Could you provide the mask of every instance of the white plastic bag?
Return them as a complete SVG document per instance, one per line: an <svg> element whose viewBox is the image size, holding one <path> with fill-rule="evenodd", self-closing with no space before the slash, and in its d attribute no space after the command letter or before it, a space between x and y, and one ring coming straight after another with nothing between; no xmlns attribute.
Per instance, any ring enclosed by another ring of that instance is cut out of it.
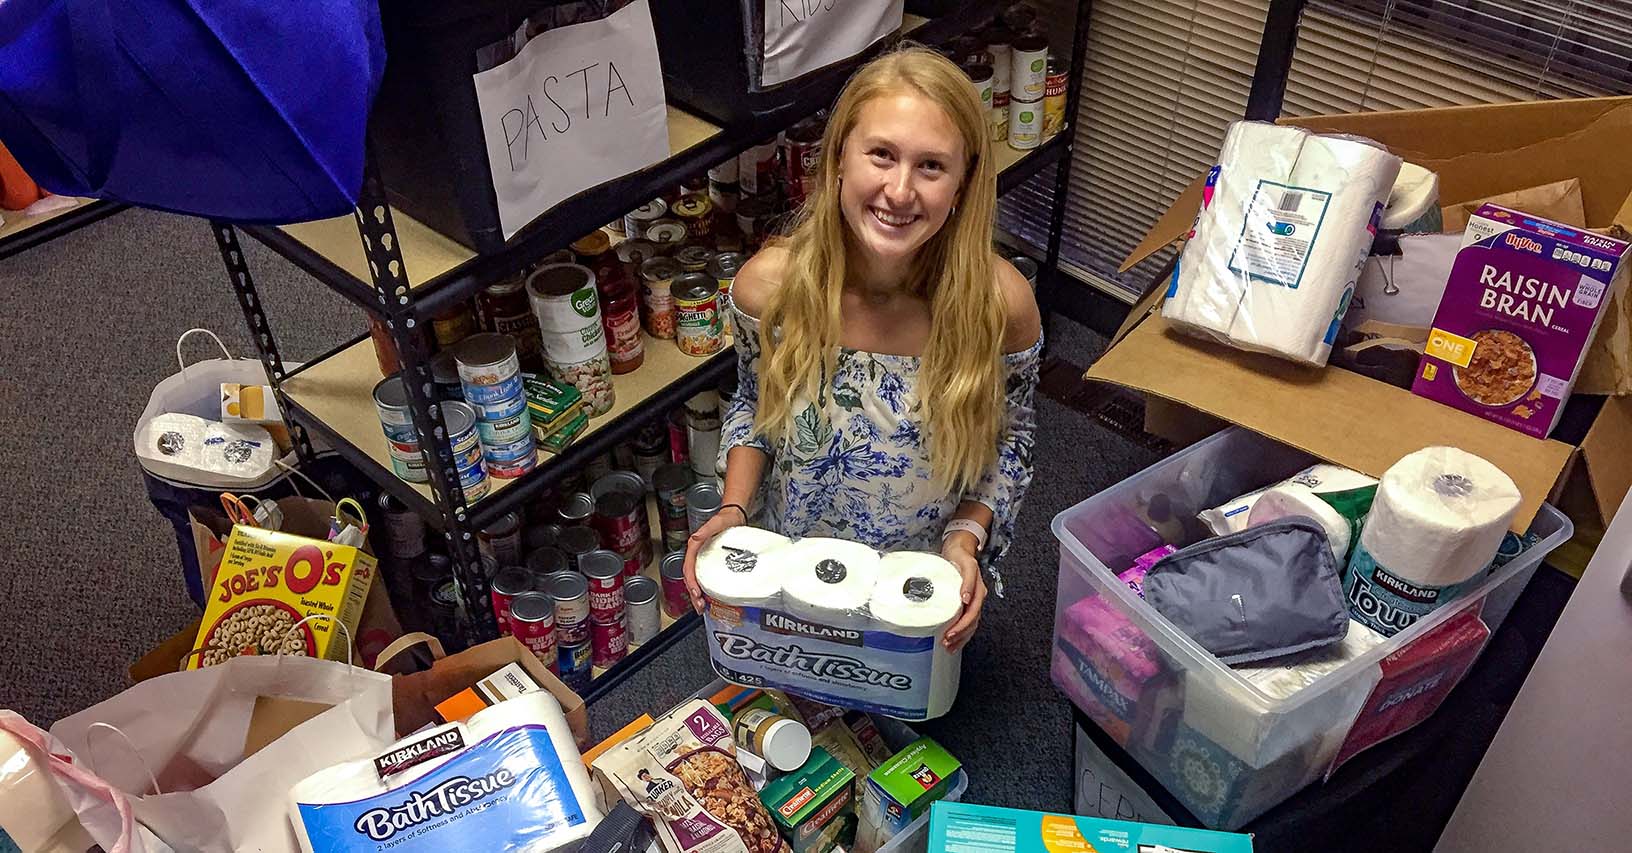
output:
<svg viewBox="0 0 1632 853"><path fill-rule="evenodd" d="M234 358L215 333L203 329L190 329L177 339L176 350L179 370L156 385L133 431L133 449L144 469L153 475L186 485L212 489L241 491L263 486L281 473L277 464L248 466L257 470L237 476L190 466L149 450L150 426L162 416L171 414L190 415L210 421L220 421L220 384L227 383L264 385L269 383L264 366L257 360ZM182 359L182 343L195 332L205 334L214 339L225 357L203 360L189 365ZM292 452L278 461L293 465ZM244 425L235 425L237 430L244 430Z"/></svg>
<svg viewBox="0 0 1632 853"><path fill-rule="evenodd" d="M144 681L109 700L58 722L50 731L102 778L126 793L136 819L177 850L297 852L298 844L284 808L285 795L296 782L338 761L379 750L395 740L391 677L338 662L294 656L245 656L202 669L171 674ZM115 728L124 738L112 736L99 723Z"/></svg>

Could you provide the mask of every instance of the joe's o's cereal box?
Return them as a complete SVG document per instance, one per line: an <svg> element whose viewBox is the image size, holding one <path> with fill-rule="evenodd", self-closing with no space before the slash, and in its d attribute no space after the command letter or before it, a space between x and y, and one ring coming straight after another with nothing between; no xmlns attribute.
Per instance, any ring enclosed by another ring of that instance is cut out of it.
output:
<svg viewBox="0 0 1632 853"><path fill-rule="evenodd" d="M354 636L377 565L373 557L355 547L259 528L236 524L227 540L187 669L212 665L241 654L295 654L344 661L348 655L347 631ZM314 619L295 629L296 623L313 614L324 614L345 625L345 633L329 619Z"/></svg>
<svg viewBox="0 0 1632 853"><path fill-rule="evenodd" d="M1541 439L1555 427L1607 305L1627 279L1627 252L1631 244L1492 204L1484 204L1470 220L1440 301L1412 389L1416 394L1468 411Z"/></svg>

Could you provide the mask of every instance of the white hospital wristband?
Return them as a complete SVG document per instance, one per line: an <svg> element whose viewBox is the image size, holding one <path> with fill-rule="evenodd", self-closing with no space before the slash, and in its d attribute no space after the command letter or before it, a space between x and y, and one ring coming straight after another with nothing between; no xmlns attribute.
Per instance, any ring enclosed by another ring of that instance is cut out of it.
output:
<svg viewBox="0 0 1632 853"><path fill-rule="evenodd" d="M962 531L974 535L977 541L976 553L983 551L987 543L988 534L985 528L977 522L967 519L954 519L946 524L943 534L943 542L954 533Z"/></svg>

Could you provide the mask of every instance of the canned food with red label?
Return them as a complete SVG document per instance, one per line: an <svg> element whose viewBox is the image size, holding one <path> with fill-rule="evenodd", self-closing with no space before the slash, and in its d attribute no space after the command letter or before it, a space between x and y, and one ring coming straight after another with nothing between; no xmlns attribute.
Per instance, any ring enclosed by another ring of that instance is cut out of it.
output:
<svg viewBox="0 0 1632 853"><path fill-rule="evenodd" d="M587 580L590 615L592 619L607 619L622 615L625 608L623 562L619 556L611 551L597 550L585 555L580 561L580 569Z"/></svg>
<svg viewBox="0 0 1632 853"><path fill-rule="evenodd" d="M640 274L643 286L643 299L645 310L646 333L654 338L673 339L675 335L675 310L672 292L672 280L681 274L681 268L674 258L657 257L648 260L641 265Z"/></svg>
<svg viewBox="0 0 1632 853"><path fill-rule="evenodd" d="M712 355L720 350L723 344L718 295L718 281L705 273L686 273L673 281L676 318L676 342L681 351L689 355L698 356Z"/></svg>
<svg viewBox="0 0 1632 853"><path fill-rule="evenodd" d="M685 551L677 551L667 555L661 564L660 573L665 612L672 618L679 618L690 608L690 597L685 584L684 571Z"/></svg>
<svg viewBox="0 0 1632 853"><path fill-rule="evenodd" d="M510 621L511 633L554 673L559 667L556 655L554 601L543 592L529 591L516 595L510 602Z"/></svg>
<svg viewBox="0 0 1632 853"><path fill-rule="evenodd" d="M1043 122L1042 133L1045 138L1053 136L1064 128L1066 119L1066 100L1068 89L1068 69L1053 56L1048 59L1043 102Z"/></svg>
<svg viewBox="0 0 1632 853"><path fill-rule="evenodd" d="M629 639L625 615L620 612L615 619L605 620L591 619L591 628L592 663L594 667L605 669L622 660L627 655Z"/></svg>
<svg viewBox="0 0 1632 853"><path fill-rule="evenodd" d="M501 635L511 633L510 618L514 598L524 593L538 591L534 576L527 569L516 566L499 569L492 579L490 593L493 611Z"/></svg>
<svg viewBox="0 0 1632 853"><path fill-rule="evenodd" d="M786 165L787 169L786 180L787 194L790 205L797 207L814 191L817 172L821 158L823 121L819 118L813 117L797 123L787 133Z"/></svg>
<svg viewBox="0 0 1632 853"><path fill-rule="evenodd" d="M602 303L603 320L605 324L612 374L626 374L640 367L644 359L644 347L642 339L638 303L633 285L622 284L603 294Z"/></svg>
<svg viewBox="0 0 1632 853"><path fill-rule="evenodd" d="M687 451L687 437L685 413L683 408L677 408L670 411L667 417L667 425L669 436L670 460L675 463L686 463L689 459Z"/></svg>
<svg viewBox="0 0 1632 853"><path fill-rule="evenodd" d="M640 558L641 567L651 560L649 535L651 528L645 500L645 484L640 475L630 470L618 470L607 473L599 478L591 485L590 494L596 500L611 491L621 491L634 496L639 530L646 532L641 538L642 554Z"/></svg>
<svg viewBox="0 0 1632 853"><path fill-rule="evenodd" d="M588 626L591 613L589 603L589 584L584 576L572 571L554 572L546 578L547 590L554 601L557 637L561 645L575 645L589 640Z"/></svg>
<svg viewBox="0 0 1632 853"><path fill-rule="evenodd" d="M614 491L597 498L595 522L604 548L617 554L623 561L623 570L626 575L638 574L643 566L646 543L646 531L639 526L640 517L636 510L637 497L621 491Z"/></svg>
<svg viewBox="0 0 1632 853"><path fill-rule="evenodd" d="M775 188L775 177L777 158L777 142L773 139L747 149L739 155L738 181L742 198L739 205L750 197L772 193Z"/></svg>

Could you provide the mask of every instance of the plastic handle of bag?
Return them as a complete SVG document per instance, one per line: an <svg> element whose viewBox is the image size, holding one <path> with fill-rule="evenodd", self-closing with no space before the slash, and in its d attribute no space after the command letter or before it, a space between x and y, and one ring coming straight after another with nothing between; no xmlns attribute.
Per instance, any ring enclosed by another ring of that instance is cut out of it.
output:
<svg viewBox="0 0 1632 853"><path fill-rule="evenodd" d="M217 334L206 328L192 328L182 333L178 338L176 344L176 355L179 369L184 377L187 365L182 354L182 346L189 337L195 334L204 334L214 340L226 358L230 360L234 357Z"/></svg>
<svg viewBox="0 0 1632 853"><path fill-rule="evenodd" d="M85 731L86 763L92 772L96 772L92 758L91 732L101 729L105 729L118 735L129 748L131 753L149 777L150 783L155 795L159 795L163 793L153 772L131 739L120 729L112 724L98 721L89 725Z"/></svg>
<svg viewBox="0 0 1632 853"><path fill-rule="evenodd" d="M314 620L328 620L345 635L347 655L346 665L350 668L355 668L354 657L354 643L350 629L338 619L328 614L314 613L293 624L284 634L285 639L292 636L302 627ZM280 658L284 656L280 654Z"/></svg>
<svg viewBox="0 0 1632 853"><path fill-rule="evenodd" d="M422 632L410 632L396 639L377 655L375 670L380 671L399 655L416 646L423 644L430 650L433 660L441 660L446 656L444 648L439 639L432 635Z"/></svg>

